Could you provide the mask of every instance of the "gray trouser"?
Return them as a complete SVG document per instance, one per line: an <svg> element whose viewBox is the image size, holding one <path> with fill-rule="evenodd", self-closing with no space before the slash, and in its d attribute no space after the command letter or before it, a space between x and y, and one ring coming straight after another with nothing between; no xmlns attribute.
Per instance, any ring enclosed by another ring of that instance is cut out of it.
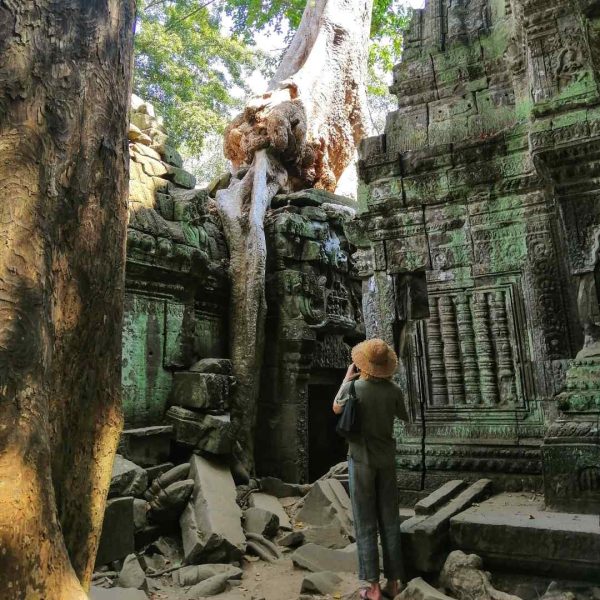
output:
<svg viewBox="0 0 600 600"><path fill-rule="evenodd" d="M389 580L405 580L401 551L399 509L395 467L376 469L348 458L349 482L356 535L360 579L369 582L378 582L380 577L378 542L377 536L379 532L383 554L384 575Z"/></svg>

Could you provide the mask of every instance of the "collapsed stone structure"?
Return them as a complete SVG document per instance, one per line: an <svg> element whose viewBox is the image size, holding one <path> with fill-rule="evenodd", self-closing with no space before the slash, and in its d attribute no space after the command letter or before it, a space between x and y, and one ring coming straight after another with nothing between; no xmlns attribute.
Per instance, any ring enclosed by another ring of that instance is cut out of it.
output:
<svg viewBox="0 0 600 600"><path fill-rule="evenodd" d="M600 185L597 177L600 136L600 27L598 3L530 0L458 2L432 0L413 14L401 63L395 67L392 91L397 95L399 108L388 115L384 134L363 140L360 152L360 215L345 229L358 251L367 335L383 337L401 349L403 382L411 421L399 431L398 480L407 498L457 476L469 480L488 476L500 490L545 489L547 503L553 507L596 512L600 506L600 361L598 300L600 291Z"/></svg>

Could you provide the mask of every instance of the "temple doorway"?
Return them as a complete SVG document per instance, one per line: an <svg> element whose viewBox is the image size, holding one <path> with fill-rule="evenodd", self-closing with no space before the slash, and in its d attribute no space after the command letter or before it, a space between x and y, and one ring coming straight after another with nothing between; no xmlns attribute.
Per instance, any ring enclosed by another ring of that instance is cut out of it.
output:
<svg viewBox="0 0 600 600"><path fill-rule="evenodd" d="M312 376L308 388L308 468L309 482L313 482L327 472L331 467L340 462L346 460L347 448L345 440L335 433L337 417L332 410L332 403L344 376L344 371L332 370L321 376Z"/></svg>

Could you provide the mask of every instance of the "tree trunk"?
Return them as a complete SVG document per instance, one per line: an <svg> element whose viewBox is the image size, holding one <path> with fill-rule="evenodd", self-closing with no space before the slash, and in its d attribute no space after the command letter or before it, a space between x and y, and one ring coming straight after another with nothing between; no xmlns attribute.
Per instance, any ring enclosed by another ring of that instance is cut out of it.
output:
<svg viewBox="0 0 600 600"><path fill-rule="evenodd" d="M333 191L340 176L353 157L358 143L366 130L366 102L365 81L372 0L309 0L300 25L266 93L249 101L244 111L234 119L225 132L224 149L236 172L244 174L241 179L234 177L229 189L217 192L217 205L223 221L231 257L231 354L238 385L234 394L232 412L235 430L241 443L246 463L252 468L257 395L264 341L264 320L266 309L264 294L266 252L263 218L271 200L280 190L316 187ZM264 184L251 186L259 174Z"/></svg>
<svg viewBox="0 0 600 600"><path fill-rule="evenodd" d="M0 0L0 290L0 598L83 599L91 578L114 455L122 423L120 400L120 374L128 164L127 134L132 60L134 0Z"/></svg>

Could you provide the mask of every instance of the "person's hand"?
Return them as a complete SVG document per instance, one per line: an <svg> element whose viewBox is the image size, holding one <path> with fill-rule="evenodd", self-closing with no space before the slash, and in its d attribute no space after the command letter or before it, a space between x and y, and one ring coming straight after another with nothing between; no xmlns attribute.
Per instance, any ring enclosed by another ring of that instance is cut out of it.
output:
<svg viewBox="0 0 600 600"><path fill-rule="evenodd" d="M344 379L344 382L350 381L350 380L354 379L359 376L359 373L357 368L355 364L351 363L348 368Z"/></svg>

